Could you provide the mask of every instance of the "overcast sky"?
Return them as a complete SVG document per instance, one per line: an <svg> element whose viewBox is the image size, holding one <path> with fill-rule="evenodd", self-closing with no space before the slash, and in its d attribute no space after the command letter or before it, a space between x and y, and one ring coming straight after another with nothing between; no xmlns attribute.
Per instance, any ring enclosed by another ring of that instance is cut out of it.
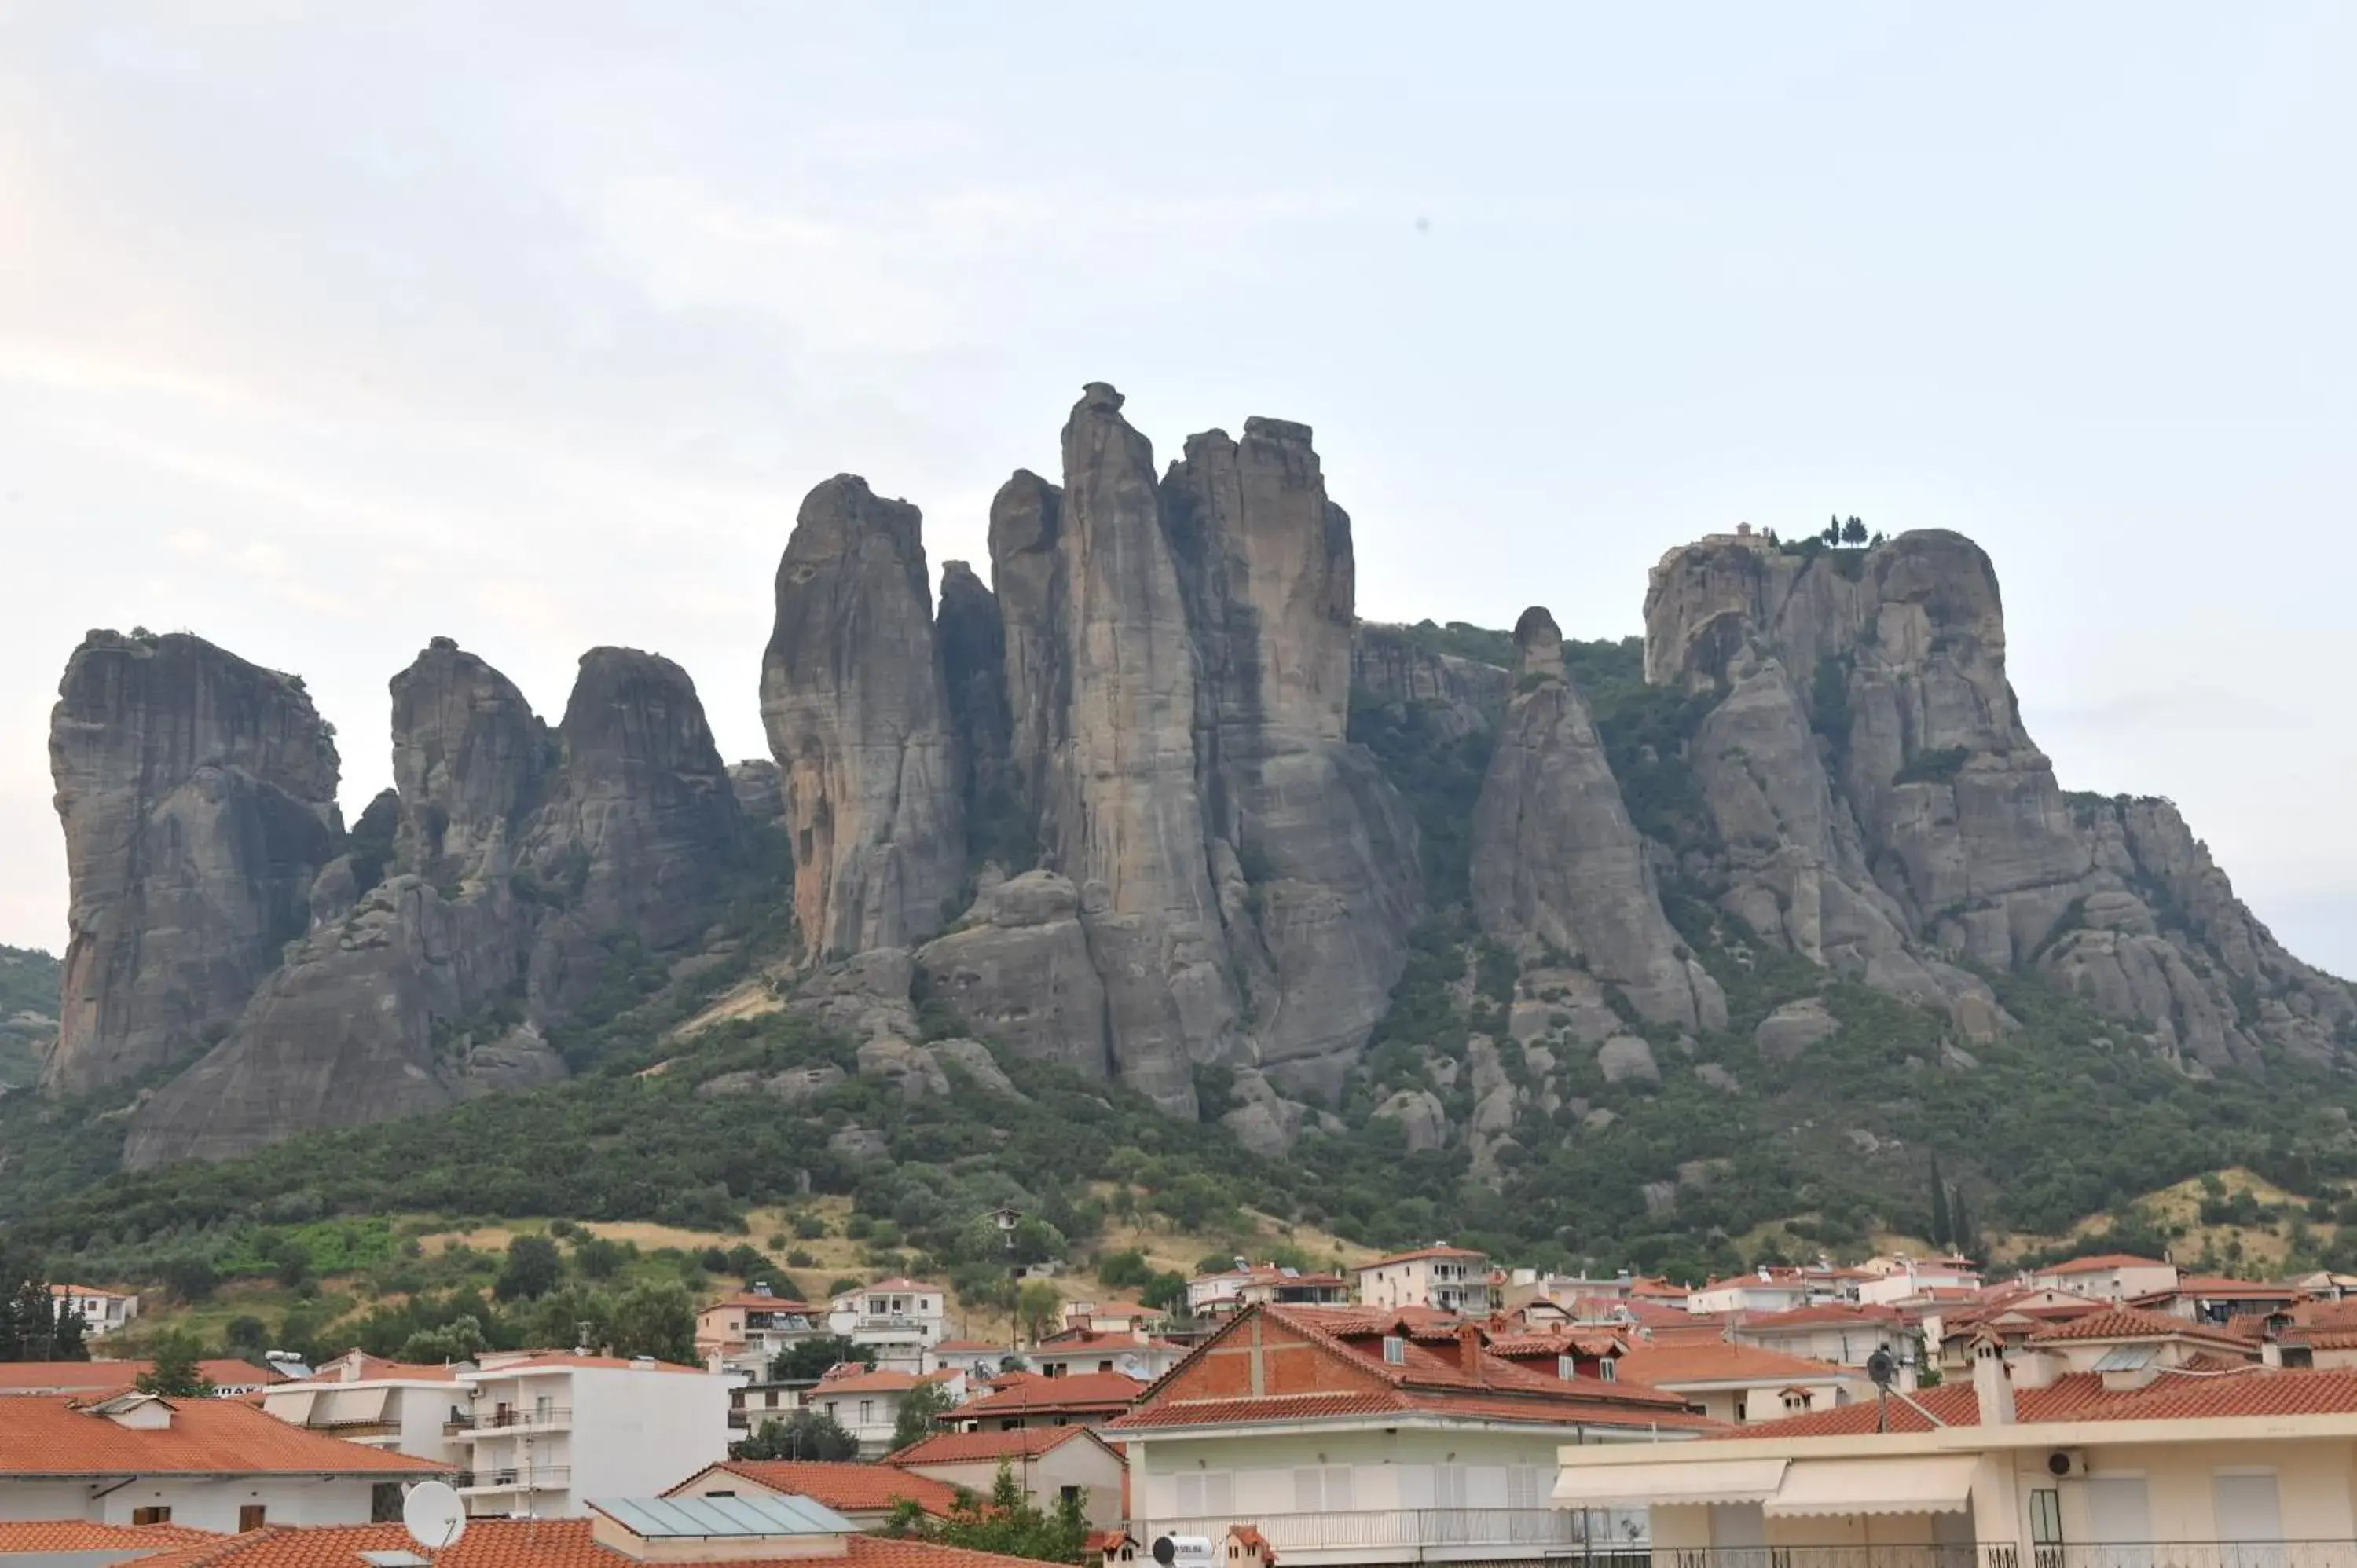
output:
<svg viewBox="0 0 2357 1568"><path fill-rule="evenodd" d="M2005 585L2015 688L2066 787L2169 794L2295 950L2357 974L2357 836L2351 832L2350 580L2357 562L2357 6L1998 5L866 5L0 1L0 941L57 947L66 896L44 744L59 671L86 628L187 628L307 681L342 737L348 815L388 780L386 680L437 633L483 653L554 719L581 650L604 641L662 650L693 672L729 756L763 750L755 699L771 575L802 493L843 469L923 506L931 558L983 560L986 499L1014 466L1053 471L1058 428L1084 380L1111 380L1166 456L1190 432L1262 413L1312 423L1333 493L1355 517L1361 614L1506 624L1537 600L1577 637L1638 631L1647 567L1672 543L1742 521L1799 532L1838 510L1882 529L1954 527L1990 549Z"/></svg>

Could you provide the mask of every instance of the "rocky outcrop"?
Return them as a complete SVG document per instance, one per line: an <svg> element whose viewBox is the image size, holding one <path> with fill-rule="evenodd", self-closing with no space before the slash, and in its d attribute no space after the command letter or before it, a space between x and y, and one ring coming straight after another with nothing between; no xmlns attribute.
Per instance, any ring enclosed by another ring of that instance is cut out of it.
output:
<svg viewBox="0 0 2357 1568"><path fill-rule="evenodd" d="M1012 720L1008 695L1006 642L996 598L964 561L944 562L936 625L959 770L958 782L971 860L996 865L1002 873L1031 864L1037 857L1036 827L1020 800L1012 757Z"/></svg>
<svg viewBox="0 0 2357 1568"><path fill-rule="evenodd" d="M973 1026L1023 1058L1058 1062L1091 1078L1105 1079L1114 1071L1107 1029L1106 995L1081 922L1079 893L1068 878L1037 869L985 888L956 928L919 950L915 959L930 990Z"/></svg>
<svg viewBox="0 0 2357 1568"><path fill-rule="evenodd" d="M1060 841L1052 814L1059 792L1051 784L1069 726L1071 699L1067 578L1063 556L1063 490L1027 469L1017 469L996 493L989 510L988 534L993 582L1001 627L1003 683L1009 712L1008 755L1014 791L1037 845L1052 846Z"/></svg>
<svg viewBox="0 0 2357 1568"><path fill-rule="evenodd" d="M71 888L59 1033L46 1062L45 1082L59 1092L81 1092L146 1073L214 1043L308 923L311 883L336 852L341 828L335 803L339 765L331 727L320 719L298 679L257 667L194 636L91 631L70 660L52 716L49 749Z"/></svg>
<svg viewBox="0 0 2357 1568"><path fill-rule="evenodd" d="M1962 1035L1986 1040L2010 1025L1984 982L1932 955L1943 950L1999 970L2037 964L2108 1011L2143 1023L2158 1044L2213 1068L2257 1065L2267 1044L2318 1060L2329 1057L2352 1013L2349 988L2286 954L2241 904L2172 810L2155 802L2065 801L2050 762L2024 730L2007 674L2001 597L1988 557L1960 534L1923 531L1858 551L1780 549L1755 536L1719 536L1670 552L1654 570L1646 603L1648 681L1718 697L1695 730L1690 755L1720 844L1706 875L1720 884L1720 906L1775 943L1909 999L1946 1008Z"/></svg>
<svg viewBox="0 0 2357 1568"><path fill-rule="evenodd" d="M748 827L764 827L780 822L784 813L781 774L774 762L766 758L748 759L729 765L727 774L741 815Z"/></svg>
<svg viewBox="0 0 2357 1568"><path fill-rule="evenodd" d="M1463 657L1433 651L1417 640L1408 627L1361 621L1351 643L1351 681L1361 693L1401 710L1415 710L1431 717L1452 738L1490 729L1512 692L1513 675L1506 669Z"/></svg>
<svg viewBox="0 0 2357 1568"><path fill-rule="evenodd" d="M388 865L364 887L347 855L317 879L312 931L244 1006L226 1039L140 1109L124 1146L130 1165L235 1155L300 1129L346 1125L436 1108L484 1092L551 1080L565 1071L545 1032L565 1022L595 985L606 961L605 939L622 934L661 950L696 935L744 848L743 817L690 681L669 660L609 647L586 654L562 725L551 735L504 676L440 638L392 682L398 806Z"/></svg>
<svg viewBox="0 0 2357 1568"><path fill-rule="evenodd" d="M793 846L795 913L806 950L814 960L844 956L879 947L904 947L938 930L965 876L965 850L957 767L916 507L875 497L864 479L845 474L819 484L804 499L776 577L776 624L762 663L762 708L771 749L782 775L786 826Z"/></svg>
<svg viewBox="0 0 2357 1568"><path fill-rule="evenodd" d="M1544 608L1526 610L1515 628L1518 663L1515 693L1506 709L1474 817L1471 880L1473 910L1484 932L1534 957L1550 950L1581 961L1598 978L1618 985L1639 1013L1651 1022L1685 1028L1723 1028L1727 1017L1720 988L1681 945L1663 911L1652 870L1579 694L1564 672L1560 633Z"/></svg>

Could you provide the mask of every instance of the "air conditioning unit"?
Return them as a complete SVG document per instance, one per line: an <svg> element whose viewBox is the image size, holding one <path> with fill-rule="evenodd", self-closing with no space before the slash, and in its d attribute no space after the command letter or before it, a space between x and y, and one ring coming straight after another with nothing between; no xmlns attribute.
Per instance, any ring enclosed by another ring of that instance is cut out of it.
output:
<svg viewBox="0 0 2357 1568"><path fill-rule="evenodd" d="M2089 1473L2084 1451L2058 1449L2050 1452L2046 1459L2046 1467L2050 1475L2056 1478L2084 1478Z"/></svg>

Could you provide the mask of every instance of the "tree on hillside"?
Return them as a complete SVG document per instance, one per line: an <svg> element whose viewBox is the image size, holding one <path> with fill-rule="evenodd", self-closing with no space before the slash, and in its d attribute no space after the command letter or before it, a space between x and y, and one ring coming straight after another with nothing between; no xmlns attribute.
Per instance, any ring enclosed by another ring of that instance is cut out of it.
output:
<svg viewBox="0 0 2357 1568"><path fill-rule="evenodd" d="M16 1280L15 1287L0 1300L0 1361L88 1360L82 1317L55 1296L48 1283L36 1273L11 1267L0 1273L0 1280Z"/></svg>
<svg viewBox="0 0 2357 1568"><path fill-rule="evenodd" d="M564 1277L564 1262L556 1242L548 1236L533 1233L516 1235L510 1242L502 1267L492 1290L496 1298L506 1302L542 1297L558 1287Z"/></svg>
<svg viewBox="0 0 2357 1568"><path fill-rule="evenodd" d="M182 1330L165 1334L156 1344L150 1368L135 1380L140 1391L169 1397L194 1398L210 1396L214 1386L204 1375L200 1367L201 1347L194 1336Z"/></svg>
<svg viewBox="0 0 2357 1568"><path fill-rule="evenodd" d="M694 1302L683 1285L650 1282L631 1287L615 1300L611 1322L612 1354L624 1357L647 1357L681 1365L697 1365L694 1343L695 1324Z"/></svg>
<svg viewBox="0 0 2357 1568"><path fill-rule="evenodd" d="M752 1436L729 1444L729 1457L742 1459L814 1460L838 1462L856 1459L859 1441L831 1416L817 1410L802 1409L783 1421L767 1419Z"/></svg>
<svg viewBox="0 0 2357 1568"><path fill-rule="evenodd" d="M845 1337L822 1336L798 1341L772 1359L769 1368L769 1380L780 1382L814 1382L832 1366L853 1361L873 1369L877 1358L875 1348L859 1345Z"/></svg>
<svg viewBox="0 0 2357 1568"><path fill-rule="evenodd" d="M1929 1239L1934 1247L1945 1250L1953 1246L1954 1237L1948 1192L1936 1155L1932 1160L1930 1176L1930 1214Z"/></svg>
<svg viewBox="0 0 2357 1568"><path fill-rule="evenodd" d="M1867 543L1868 532L1861 519L1853 515L1841 529L1841 542L1853 546Z"/></svg>
<svg viewBox="0 0 2357 1568"><path fill-rule="evenodd" d="M1017 1294L1017 1314L1019 1324L1035 1346L1056 1329L1061 1318L1062 1298L1053 1286L1042 1281L1030 1281L1022 1285Z"/></svg>
<svg viewBox="0 0 2357 1568"><path fill-rule="evenodd" d="M952 1408L952 1402L940 1382L919 1382L904 1398L897 1416L892 1445L897 1450L931 1435L936 1429L936 1418Z"/></svg>

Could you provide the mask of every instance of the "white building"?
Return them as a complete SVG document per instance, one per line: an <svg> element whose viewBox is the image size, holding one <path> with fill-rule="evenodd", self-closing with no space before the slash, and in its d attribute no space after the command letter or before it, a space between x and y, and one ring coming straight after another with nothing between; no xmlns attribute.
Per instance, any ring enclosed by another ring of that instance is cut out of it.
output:
<svg viewBox="0 0 2357 1568"><path fill-rule="evenodd" d="M1830 1303L1741 1318L1729 1325L1726 1336L1732 1342L1845 1368L1863 1369L1878 1351L1887 1351L1898 1366L1912 1368L1920 1359L1918 1328L1892 1307Z"/></svg>
<svg viewBox="0 0 2357 1568"><path fill-rule="evenodd" d="M1814 1285L1798 1270L1762 1266L1754 1272L1712 1282L1690 1291L1685 1305L1689 1313L1696 1315L1734 1313L1779 1313L1797 1309L1817 1298Z"/></svg>
<svg viewBox="0 0 2357 1568"><path fill-rule="evenodd" d="M1092 1527L1103 1528L1120 1520L1124 1504L1125 1466L1121 1455L1085 1426L939 1434L892 1455L889 1466L988 1498L1002 1465L1008 1469L1024 1496L1050 1512L1067 1497L1076 1503Z"/></svg>
<svg viewBox="0 0 2357 1568"><path fill-rule="evenodd" d="M503 1359L488 1356L479 1369L459 1372L457 1380L467 1391L465 1412L456 1425L468 1455L460 1489L471 1515L580 1518L590 1497L655 1496L684 1474L725 1457L729 1435L729 1377L651 1360L544 1353Z"/></svg>
<svg viewBox="0 0 2357 1568"><path fill-rule="evenodd" d="M830 1300L826 1331L876 1350L879 1367L916 1373L926 1370L929 1349L946 1337L946 1293L942 1286L895 1276L836 1295Z"/></svg>
<svg viewBox="0 0 2357 1568"><path fill-rule="evenodd" d="M1863 1265L1867 1276L1857 1284L1857 1299L1866 1305L1885 1305L1934 1298L1956 1293L1980 1291L1984 1278L1969 1260L1953 1256L1917 1259L1904 1254L1895 1254Z"/></svg>
<svg viewBox="0 0 2357 1568"><path fill-rule="evenodd" d="M749 1290L713 1302L698 1311L696 1321L696 1348L709 1369L732 1373L753 1381L766 1380L771 1362L798 1342L825 1333L818 1314L803 1302L776 1295L765 1282L757 1282Z"/></svg>
<svg viewBox="0 0 2357 1568"><path fill-rule="evenodd" d="M2177 1291L2179 1273L2172 1263L2125 1254L2107 1254L2071 1260L2030 1272L2022 1277L2033 1286L2103 1300L2126 1302Z"/></svg>
<svg viewBox="0 0 2357 1568"><path fill-rule="evenodd" d="M92 1286L77 1284L54 1284L49 1289L59 1309L74 1313L82 1319L85 1338L95 1339L120 1329L137 1317L141 1299L135 1294L117 1293Z"/></svg>
<svg viewBox="0 0 2357 1568"><path fill-rule="evenodd" d="M1470 1250L1438 1244L1378 1259L1355 1270L1360 1304L1371 1308L1420 1307L1470 1316L1486 1314L1491 1306L1488 1256Z"/></svg>
<svg viewBox="0 0 2357 1568"><path fill-rule="evenodd" d="M854 1365L831 1369L828 1375L803 1394L802 1403L830 1417L859 1441L862 1458L877 1458L894 1449L901 1406L919 1386L931 1385L941 1388L952 1404L963 1402L967 1391L965 1373L951 1369L920 1375L884 1369L870 1370Z"/></svg>
<svg viewBox="0 0 2357 1568"><path fill-rule="evenodd" d="M1711 1426L1674 1394L1578 1375L1564 1357L1534 1369L1490 1351L1480 1326L1437 1326L1415 1311L1264 1305L1244 1309L1102 1433L1128 1454L1132 1535L1149 1541L1162 1532L1222 1538L1232 1522L1253 1522L1286 1565L1439 1562L1526 1563L1580 1556L1586 1545L1642 1543L1643 1515L1585 1517L1548 1507L1555 1449L1565 1443L1611 1444L1690 1436Z"/></svg>
<svg viewBox="0 0 2357 1568"><path fill-rule="evenodd" d="M263 1391L262 1409L275 1419L342 1440L466 1468L468 1448L463 1438L469 1410L468 1390L457 1380L459 1367L402 1363L370 1357L356 1349L321 1368L311 1380L274 1385Z"/></svg>
<svg viewBox="0 0 2357 1568"><path fill-rule="evenodd" d="M0 1400L0 1520L76 1520L124 1525L167 1523L227 1533L273 1525L366 1524L385 1503L397 1508L401 1486L444 1475L444 1467L425 1460L289 1427L245 1403L225 1400L177 1400L130 1392L84 1405L64 1397L29 1395Z"/></svg>

